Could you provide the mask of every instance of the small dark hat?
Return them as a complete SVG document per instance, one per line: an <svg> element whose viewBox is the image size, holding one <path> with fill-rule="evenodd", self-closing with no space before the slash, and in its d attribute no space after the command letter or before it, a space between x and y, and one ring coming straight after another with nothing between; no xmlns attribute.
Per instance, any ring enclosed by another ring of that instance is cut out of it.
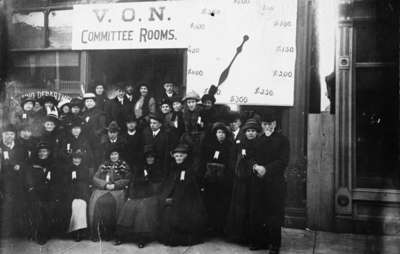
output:
<svg viewBox="0 0 400 254"><path fill-rule="evenodd" d="M54 105L56 106L58 103L58 102L55 97L46 95L47 96L43 96L39 99L39 103L43 106L46 102L50 102Z"/></svg>
<svg viewBox="0 0 400 254"><path fill-rule="evenodd" d="M152 145L145 145L144 148L144 156L146 157L151 154L151 155L155 156L156 154L154 148L154 146Z"/></svg>
<svg viewBox="0 0 400 254"><path fill-rule="evenodd" d="M204 103L204 102L209 100L210 101L214 104L216 101L215 97L212 95L208 94L204 94L201 99L202 103Z"/></svg>
<svg viewBox="0 0 400 254"><path fill-rule="evenodd" d="M56 125L60 124L59 123L59 121L57 117L58 116L56 116L52 114L48 114L44 119L43 123L51 121L52 122Z"/></svg>
<svg viewBox="0 0 400 254"><path fill-rule="evenodd" d="M36 147L38 149L36 150L45 149L50 150L50 147L48 143L46 142L45 142L42 141L38 143Z"/></svg>
<svg viewBox="0 0 400 254"><path fill-rule="evenodd" d="M165 104L168 104L171 108L172 103L170 99L166 98L165 98L161 100L160 105L161 106Z"/></svg>
<svg viewBox="0 0 400 254"><path fill-rule="evenodd" d="M176 148L171 151L171 155L175 154L176 153L187 153L185 154L189 153L189 146L185 144L178 144Z"/></svg>
<svg viewBox="0 0 400 254"><path fill-rule="evenodd" d="M137 122L137 119L135 115L134 114L130 114L126 117L125 122L126 123Z"/></svg>
<svg viewBox="0 0 400 254"><path fill-rule="evenodd" d="M111 145L107 150L107 154L106 152L108 158L110 157L111 153L116 152L120 155L121 155L121 151L119 146L115 145Z"/></svg>
<svg viewBox="0 0 400 254"><path fill-rule="evenodd" d="M113 121L109 123L108 127L106 127L106 130L110 132L119 132L120 130L120 128L117 122L115 121Z"/></svg>
<svg viewBox="0 0 400 254"><path fill-rule="evenodd" d="M80 150L76 150L72 155L72 158L81 158L82 159L83 158L83 154Z"/></svg>
<svg viewBox="0 0 400 254"><path fill-rule="evenodd" d="M262 122L270 122L277 121L278 118L276 114L274 113L267 113L265 114L264 114L260 117Z"/></svg>
<svg viewBox="0 0 400 254"><path fill-rule="evenodd" d="M71 128L78 127L82 127L83 125L83 121L81 119L77 118L75 120L74 118L71 122L70 128L71 126Z"/></svg>
<svg viewBox="0 0 400 254"><path fill-rule="evenodd" d="M77 106L77 107L82 108L83 104L82 100L79 98L73 98L70 102L70 104L69 102L71 108Z"/></svg>
<svg viewBox="0 0 400 254"><path fill-rule="evenodd" d="M172 96L174 97L170 98L171 103L178 102L182 103L182 97L178 96Z"/></svg>
<svg viewBox="0 0 400 254"><path fill-rule="evenodd" d="M164 119L163 115L159 113L153 113L149 114L149 119L153 119L161 123L163 123L163 119Z"/></svg>
<svg viewBox="0 0 400 254"><path fill-rule="evenodd" d="M226 125L222 122L215 122L212 127L212 131L213 133L220 129L221 130L223 130L226 134L228 131L228 129Z"/></svg>
<svg viewBox="0 0 400 254"><path fill-rule="evenodd" d="M22 97L21 100L21 107L23 107L25 103L30 102L35 103L36 99L34 97L30 96L24 96L26 97Z"/></svg>
<svg viewBox="0 0 400 254"><path fill-rule="evenodd" d="M252 119L248 119L244 125L242 129L244 130L242 131L245 131L249 129L253 129L257 131L258 133L261 129L261 127L259 123L256 119L250 118Z"/></svg>
<svg viewBox="0 0 400 254"><path fill-rule="evenodd" d="M241 112L235 111L231 111L230 113L229 111L228 119L227 119L229 123L235 122L235 121L239 119L240 120L242 121L242 117L243 118L241 114L239 113Z"/></svg>
<svg viewBox="0 0 400 254"><path fill-rule="evenodd" d="M209 95L214 97L215 95L218 91L218 87L214 85L211 85L208 91L208 93Z"/></svg>
<svg viewBox="0 0 400 254"><path fill-rule="evenodd" d="M10 124L5 124L7 125L3 126L2 131L2 133L7 132L12 132L16 133L16 129L14 125Z"/></svg>

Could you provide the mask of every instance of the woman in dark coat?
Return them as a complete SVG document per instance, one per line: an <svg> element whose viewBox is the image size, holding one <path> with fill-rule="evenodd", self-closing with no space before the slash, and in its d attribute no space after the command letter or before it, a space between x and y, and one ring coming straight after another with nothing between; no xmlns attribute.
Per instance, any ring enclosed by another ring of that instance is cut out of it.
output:
<svg viewBox="0 0 400 254"><path fill-rule="evenodd" d="M94 175L93 169L94 165L93 160L94 156L88 140L82 133L83 130L82 123L79 119L77 119L71 123L71 127L68 134L62 141L59 147L58 152L58 157L65 162L69 163L71 161L73 153L79 151L82 155L85 163L85 167L89 168L90 176Z"/></svg>
<svg viewBox="0 0 400 254"><path fill-rule="evenodd" d="M89 203L89 223L92 235L92 240L97 241L100 236L107 240L111 239L114 235L117 219L125 200L125 192L131 176L129 167L126 162L121 160L119 154L121 153L114 147L108 152L108 159L100 165L98 170L93 178L93 185L95 189L92 194Z"/></svg>
<svg viewBox="0 0 400 254"><path fill-rule="evenodd" d="M227 222L225 232L229 240L240 243L248 243L250 239L248 239L249 235L249 229L250 189L251 179L253 172L252 168L255 163L255 159L257 146L257 134L260 130L260 125L255 119L249 119L242 128L245 134L243 140L236 144L235 151L235 164L232 194L231 202L227 218Z"/></svg>
<svg viewBox="0 0 400 254"><path fill-rule="evenodd" d="M70 217L68 229L68 233L72 233L75 241L80 241L87 226L87 203L89 202L90 194L90 185L89 170L84 162L84 154L79 151L75 151L72 155L72 157L69 162L65 169L66 176L65 179L65 187L67 191L66 196L66 201L70 208L69 218Z"/></svg>
<svg viewBox="0 0 400 254"><path fill-rule="evenodd" d="M190 158L188 158L188 147L185 145L178 145L172 152L175 162L169 175L165 183L160 199L160 218L161 222L160 229L160 241L170 246L187 245L193 245L201 242L205 230L207 217L196 178L191 166Z"/></svg>
<svg viewBox="0 0 400 254"><path fill-rule="evenodd" d="M39 139L40 142L48 144L50 149L53 153L58 150L59 146L61 142L61 136L58 128L59 126L59 120L54 116L46 116L43 121L43 129Z"/></svg>
<svg viewBox="0 0 400 254"><path fill-rule="evenodd" d="M203 177L204 187L204 199L207 210L209 221L208 226L211 232L220 236L223 232L223 229L226 223L226 216L228 211L232 190L233 166L232 159L233 161L232 150L233 143L229 137L228 139L229 131L223 122L218 122L213 125L211 132L211 138L209 142L205 142L202 158Z"/></svg>
<svg viewBox="0 0 400 254"><path fill-rule="evenodd" d="M95 86L94 91L93 91L95 94L96 95L95 100L98 110L99 109L104 112L107 105L109 102L109 100L106 94L104 85L100 83L97 83Z"/></svg>
<svg viewBox="0 0 400 254"><path fill-rule="evenodd" d="M117 239L114 245L118 245L127 240L133 240L138 242L138 247L143 248L147 242L149 242L155 239L159 224L158 201L158 196L160 189L161 183L165 177L161 168L160 169L160 164L152 147L150 146L145 148L144 155L145 161L142 167L134 169L134 176L129 188L129 194L128 199L123 207L118 220Z"/></svg>
<svg viewBox="0 0 400 254"><path fill-rule="evenodd" d="M44 245L54 231L55 226L62 226L65 218L62 213L57 213L61 210L63 204L62 199L64 196L64 176L61 170L56 170L55 161L51 153L50 146L45 143L39 143L33 161L32 169L26 171L28 193L31 209L31 218L34 232L34 236L39 244Z"/></svg>

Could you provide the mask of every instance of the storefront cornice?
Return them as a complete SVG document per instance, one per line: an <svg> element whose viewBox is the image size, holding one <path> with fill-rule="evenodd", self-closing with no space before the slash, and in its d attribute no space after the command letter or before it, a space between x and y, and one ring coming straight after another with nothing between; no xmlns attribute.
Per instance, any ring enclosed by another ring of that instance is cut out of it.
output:
<svg viewBox="0 0 400 254"><path fill-rule="evenodd" d="M10 49L11 52L17 52L15 53L22 52L44 52L61 51L70 51L73 49L69 48L24 48L22 49ZM75 51L78 52L80 51Z"/></svg>

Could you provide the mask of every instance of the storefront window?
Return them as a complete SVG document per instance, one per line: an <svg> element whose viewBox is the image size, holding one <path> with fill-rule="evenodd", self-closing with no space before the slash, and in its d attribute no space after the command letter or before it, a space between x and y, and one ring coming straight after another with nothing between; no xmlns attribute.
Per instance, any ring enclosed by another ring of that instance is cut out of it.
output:
<svg viewBox="0 0 400 254"><path fill-rule="evenodd" d="M80 72L79 53L73 52L42 52L38 53L16 53L13 58L14 62L13 76L19 85L19 89L26 90L32 90L43 89L56 90L62 93L71 94L79 94L80 90Z"/></svg>
<svg viewBox="0 0 400 254"><path fill-rule="evenodd" d="M55 11L51 11L48 16L49 24L49 47L54 48L70 48L72 40L72 19L71 21L72 14L72 10L59 10Z"/></svg>
<svg viewBox="0 0 400 254"><path fill-rule="evenodd" d="M16 13L12 15L12 27L10 35L11 43L11 48L41 48L45 47L45 29L44 25L45 23L44 12L30 12L28 13Z"/></svg>

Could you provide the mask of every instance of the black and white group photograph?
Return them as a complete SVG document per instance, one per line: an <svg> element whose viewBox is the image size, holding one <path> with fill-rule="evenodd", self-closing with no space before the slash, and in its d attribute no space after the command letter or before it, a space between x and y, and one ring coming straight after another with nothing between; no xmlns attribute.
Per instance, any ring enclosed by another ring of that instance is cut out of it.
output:
<svg viewBox="0 0 400 254"><path fill-rule="evenodd" d="M400 254L400 1L396 0L0 0L0 254L130 254L134 253L165 254L262 254Z"/></svg>

